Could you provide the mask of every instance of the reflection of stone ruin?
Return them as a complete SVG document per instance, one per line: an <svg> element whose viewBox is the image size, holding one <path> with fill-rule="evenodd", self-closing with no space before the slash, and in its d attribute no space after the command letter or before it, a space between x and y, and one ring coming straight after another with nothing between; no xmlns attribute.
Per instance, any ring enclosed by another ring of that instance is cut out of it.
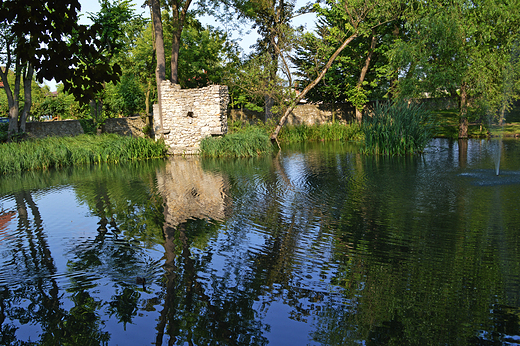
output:
<svg viewBox="0 0 520 346"><path fill-rule="evenodd" d="M213 135L221 135L227 133L227 107L229 100L228 90L227 86L213 85L204 88L194 89L181 89L179 85L173 84L168 81L162 81L161 86L162 124L165 143L169 148L169 154L194 154L198 153L200 142L203 138ZM155 139L159 139L161 135L161 120L158 105L154 105L154 127Z"/></svg>
<svg viewBox="0 0 520 346"><path fill-rule="evenodd" d="M191 219L196 218L201 219L206 218L218 220L223 220L227 215L227 196L228 186L227 181L220 173L209 172L203 171L198 157L171 157L168 162L165 168L157 173L157 179L158 189L164 201L166 222L171 227L175 227L179 224Z"/></svg>

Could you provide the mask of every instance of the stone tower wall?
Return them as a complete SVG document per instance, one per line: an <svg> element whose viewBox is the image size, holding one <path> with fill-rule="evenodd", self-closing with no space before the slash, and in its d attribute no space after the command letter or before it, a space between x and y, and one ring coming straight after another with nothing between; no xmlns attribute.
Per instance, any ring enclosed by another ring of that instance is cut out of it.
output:
<svg viewBox="0 0 520 346"><path fill-rule="evenodd" d="M156 141L163 135L170 154L198 154L201 140L207 136L227 134L227 107L229 100L228 90L227 86L215 85L197 89L181 89L178 84L173 84L168 81L161 82L163 132L161 134L161 128L158 105L154 105L154 133Z"/></svg>

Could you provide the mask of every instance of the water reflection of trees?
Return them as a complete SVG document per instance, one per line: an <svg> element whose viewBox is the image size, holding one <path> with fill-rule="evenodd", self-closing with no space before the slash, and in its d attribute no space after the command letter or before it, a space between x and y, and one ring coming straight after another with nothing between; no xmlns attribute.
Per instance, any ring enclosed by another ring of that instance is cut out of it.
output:
<svg viewBox="0 0 520 346"><path fill-rule="evenodd" d="M3 343L16 344L16 326L9 321L34 322L42 329L40 344L103 344L111 337L102 325L108 317L122 324L135 323L141 313L155 311L155 344L212 344L267 345L270 327L266 313L278 303L290 308L285 317L306 323L313 342L329 345L376 344L500 344L518 333L518 291L513 280L519 271L519 242L514 226L520 224L515 205L503 201L517 199L519 193L505 187L469 189L438 169L446 153L436 158L369 159L339 149L315 152L309 147L305 153L285 151L279 157L245 160L213 161L181 160L149 170L120 171L109 169L96 176L86 176L73 185L78 198L99 222L94 237L80 239L69 249L67 297L59 289L56 266L48 245L39 212L30 192L19 192L16 196L19 218L18 232L25 232L11 251L18 275L31 278L25 282L13 277L17 284L0 286L0 321ZM102 298L95 291L109 280L111 294ZM153 260L148 254L160 248L165 257ZM136 277L147 277L145 288L136 281Z"/></svg>
<svg viewBox="0 0 520 346"><path fill-rule="evenodd" d="M98 345L108 340L108 333L101 331L99 317L95 312L99 306L99 302L94 302L86 292L77 292L71 299L74 305L69 311L63 309L57 281L57 270L43 228L43 222L38 207L33 199L31 191L19 191L14 193L18 218L18 228L19 235L16 239L16 244L9 250L12 259L9 263L9 271L13 275L8 283L1 287L0 300L0 317L1 335L0 344L7 345L25 344L23 345L40 344L44 345L71 344ZM18 321L23 324L27 323L38 324L41 330L40 342L21 342L17 340L14 321Z"/></svg>
<svg viewBox="0 0 520 346"><path fill-rule="evenodd" d="M453 175L447 180L433 176L428 162L418 159L396 165L386 164L379 159L365 159L361 179L350 176L341 216L337 221L336 258L340 266L335 282L345 288L344 293L351 303L348 309L338 309L333 303L324 313L314 338L326 344L349 344L363 340L368 344L475 344L483 342L501 344L508 335L518 335L520 331L515 310L503 308L508 299L506 291L502 285L506 264L502 256L519 252L509 250L501 251L496 235L491 226L498 210L507 215L511 207L490 208L488 193L496 193L497 189L465 189L453 182ZM404 165L411 165L412 174L396 171ZM419 202L412 197L419 195L423 199ZM467 190L480 194L468 196ZM519 263L510 258L507 263ZM498 232L508 229L502 225Z"/></svg>

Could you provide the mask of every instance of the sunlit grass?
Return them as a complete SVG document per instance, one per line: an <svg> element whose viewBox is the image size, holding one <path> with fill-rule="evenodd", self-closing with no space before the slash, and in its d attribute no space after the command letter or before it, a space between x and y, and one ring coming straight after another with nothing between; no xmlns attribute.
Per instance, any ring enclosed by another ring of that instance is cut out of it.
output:
<svg viewBox="0 0 520 346"><path fill-rule="evenodd" d="M0 144L1 155L0 156L0 173L4 174L30 170L45 169L55 167L63 167L75 165L105 163L117 163L152 158L164 157L166 153L166 148L163 142L155 142L149 139L121 136L112 134L98 136L94 135L82 135L74 137L50 137L24 141L17 143L6 143Z"/></svg>
<svg viewBox="0 0 520 346"><path fill-rule="evenodd" d="M201 155L211 157L251 157L273 152L274 149L269 137L262 129L255 127L249 127L248 129L225 135L221 137L207 137L201 141L200 148Z"/></svg>

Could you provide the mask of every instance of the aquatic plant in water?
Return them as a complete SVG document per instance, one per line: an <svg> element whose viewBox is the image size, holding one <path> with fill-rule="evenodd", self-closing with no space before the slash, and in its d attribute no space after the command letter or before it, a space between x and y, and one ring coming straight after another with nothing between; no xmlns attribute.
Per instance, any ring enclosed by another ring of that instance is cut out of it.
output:
<svg viewBox="0 0 520 346"><path fill-rule="evenodd" d="M434 126L429 112L421 105L413 103L409 104L404 101L396 101L398 102L377 103L375 107L372 115L365 118L362 128L365 135L365 147L362 151L367 154L384 155L401 155L418 153L422 152L432 137L432 130Z"/></svg>
<svg viewBox="0 0 520 346"><path fill-rule="evenodd" d="M43 139L29 140L18 143L5 143L0 145L1 152L0 159L0 174L56 167L63 167L83 164L114 163L125 162L143 159L164 157L166 153L166 148L163 142L155 142L149 139L106 134L101 136L91 135L82 135L74 137L48 137Z"/></svg>

